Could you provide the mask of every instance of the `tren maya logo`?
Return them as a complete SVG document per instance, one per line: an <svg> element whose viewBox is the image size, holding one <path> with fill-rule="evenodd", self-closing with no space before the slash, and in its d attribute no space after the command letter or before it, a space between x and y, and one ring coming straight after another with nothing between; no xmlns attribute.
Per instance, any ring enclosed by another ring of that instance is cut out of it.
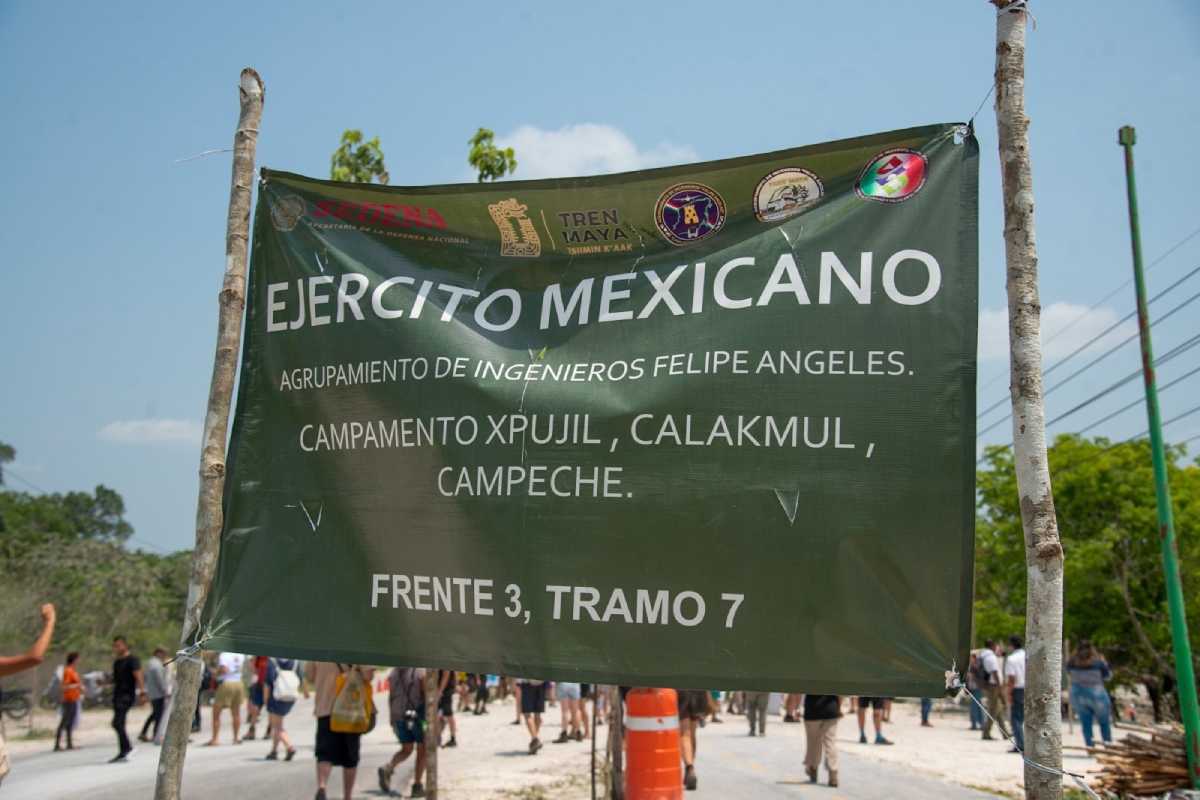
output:
<svg viewBox="0 0 1200 800"><path fill-rule="evenodd" d="M888 203L897 203L911 198L924 186L928 170L928 161L924 155L914 150L903 148L895 148L880 153L864 168L855 186L856 194L865 199Z"/></svg>
<svg viewBox="0 0 1200 800"><path fill-rule="evenodd" d="M697 183L682 183L672 186L663 192L656 204L655 220L660 233L671 243L678 246L690 244L715 234L723 227L726 217L726 206L720 195L710 187Z"/></svg>

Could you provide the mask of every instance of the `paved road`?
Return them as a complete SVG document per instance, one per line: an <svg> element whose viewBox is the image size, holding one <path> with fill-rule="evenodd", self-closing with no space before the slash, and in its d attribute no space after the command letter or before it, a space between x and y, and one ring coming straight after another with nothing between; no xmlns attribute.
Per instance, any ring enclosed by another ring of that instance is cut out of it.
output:
<svg viewBox="0 0 1200 800"><path fill-rule="evenodd" d="M994 800L997 796L948 783L907 768L875 761L864 755L873 745L859 745L848 738L853 727L848 720L842 723L839 742L840 764L840 785L836 790L824 785L826 774L823 766L820 772L821 784L808 785L803 766L804 742L802 725L771 724L766 738L749 737L741 717L727 717L724 725L709 725L699 733L697 769L699 784L696 793L688 793L688 798L747 798L772 800L806 798L829 800Z"/></svg>
<svg viewBox="0 0 1200 800"><path fill-rule="evenodd" d="M765 739L747 737L741 717L732 717L723 725L710 725L700 732L699 791L687 794L688 800L709 798L863 800L929 800L995 800L995 796L950 784L908 768L869 759L869 748L849 741L852 725L843 722L841 788L808 785L803 777L803 726L773 723ZM156 747L141 746L130 763L113 765L105 763L112 754L107 738L72 753L35 752L18 755L0 793L3 798L51 800L139 800L152 797L158 753ZM189 747L184 789L184 800L223 800L227 798L306 799L313 797L312 720L308 708L300 708L287 719L300 751L292 763L262 761L268 746L260 741L211 748ZM501 780L510 787L532 779L530 772L585 775L587 759L582 745L549 746L536 760L523 754L525 741L519 728L509 726L512 710L501 706L488 716L461 718L463 747L446 753L443 770L448 773L471 770L484 773L450 794L451 800L478 800L481 786L495 787ZM355 798L359 800L383 796L375 786L374 768L394 752L395 744L383 724L363 742L363 768ZM546 797L587 798L583 781L569 790L547 790ZM551 710L542 738L548 740L558 734L558 712ZM393 785L406 791L410 778L399 773ZM334 783L330 798L341 798L340 783Z"/></svg>
<svg viewBox="0 0 1200 800"><path fill-rule="evenodd" d="M233 800L239 798L312 798L315 786L313 752L315 725L309 706L302 701L287 719L288 730L293 736L299 753L291 763L263 761L270 745L262 741L249 741L237 746L228 743L228 715L224 720L224 745L213 748L201 746L208 736L194 735L188 750L184 779L183 800ZM17 755L13 761L13 770L0 789L0 798L19 800L32 797L47 800L142 800L152 798L159 753L156 746L139 744L128 763L108 765L107 760L115 754L115 739L110 732L98 744L94 737L80 750L56 753L44 750L30 755ZM364 774L369 764L371 773L359 780L360 791L355 797L372 797L362 789L375 784L373 769L395 751L394 740L383 724L362 742ZM210 730L207 708L204 720L206 735ZM340 782L331 798L341 797Z"/></svg>

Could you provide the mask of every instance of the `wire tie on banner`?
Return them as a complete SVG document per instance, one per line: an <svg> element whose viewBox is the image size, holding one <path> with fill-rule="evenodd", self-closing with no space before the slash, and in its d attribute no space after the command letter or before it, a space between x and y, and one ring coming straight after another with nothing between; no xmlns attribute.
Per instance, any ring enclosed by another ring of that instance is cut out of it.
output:
<svg viewBox="0 0 1200 800"><path fill-rule="evenodd" d="M202 644L207 639L203 639L177 651L174 657L168 660L164 665L168 665L178 660L186 661L194 663L202 663L201 659L196 656L202 648Z"/></svg>
<svg viewBox="0 0 1200 800"><path fill-rule="evenodd" d="M952 663L951 669L945 672L947 690L961 690L976 704L984 715L998 728L1004 739L1010 742L1015 750L1019 753L1024 763L1037 770L1050 774L1071 778L1087 795L1095 800L1102 800L1087 783L1083 775L1044 765L1037 762L1027 757L1022 748L1018 747L1006 731L1003 723L993 717L972 691L963 684L956 668L956 663Z"/></svg>
<svg viewBox="0 0 1200 800"><path fill-rule="evenodd" d="M195 155L174 160L172 163L177 164L194 160L215 154L232 152L234 148L217 148L203 151Z"/></svg>

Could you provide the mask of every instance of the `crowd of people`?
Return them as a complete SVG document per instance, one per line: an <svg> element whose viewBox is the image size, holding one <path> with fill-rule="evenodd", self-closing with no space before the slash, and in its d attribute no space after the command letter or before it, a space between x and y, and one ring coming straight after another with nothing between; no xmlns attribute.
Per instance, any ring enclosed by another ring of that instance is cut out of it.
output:
<svg viewBox="0 0 1200 800"><path fill-rule="evenodd" d="M376 670L364 665L314 662L223 652L209 655L200 691L212 693L210 747L221 744L222 719L227 711L232 744L256 739L266 709L264 739L271 743L265 759L291 761L298 752L286 729L286 719L300 696L313 697L316 722L317 800L325 800L334 768L342 768L343 797L351 798L359 764L361 736L374 726L375 707L370 690ZM443 669L436 672L434 732L439 748L458 746L456 711L486 715L493 691L501 698L514 694L515 725L529 734L528 754L536 756L542 748L541 730L548 703L560 707L560 732L553 745L584 741L608 716L605 693L588 684L469 674ZM1021 637L1013 635L1004 647L992 640L972 654L965 678L970 700L970 728L986 740L995 739L994 730L1013 742L1012 753L1024 750L1025 653ZM837 727L845 705L856 717L860 744L892 745L883 728L890 722L892 698L788 694L781 705L783 723L803 723L806 736L804 768L810 782L817 782L823 762L830 787L838 785ZM136 739L160 744L175 685L167 651L157 647L144 665L123 636L116 636L112 642L112 722L119 750L110 762L126 762L135 750L126 730L126 716L136 705L149 704L150 711ZM380 790L390 795L396 770L412 756L415 760L410 796L423 798L427 753L426 669L395 667L387 674L388 718L400 749L376 769ZM1086 745L1093 746L1096 726L1104 743L1112 740L1112 702L1105 685L1112 675L1108 663L1089 641L1080 642L1065 665L1070 678L1069 707L1078 715ZM684 689L676 692L683 780L687 790L697 789L697 730L709 723L721 723L721 692ZM73 732L80 718L83 685L79 653L69 652L57 675L60 714L53 750L74 750ZM745 714L749 736L766 737L772 702L769 691L725 692L727 714ZM55 627L55 608L49 604L42 608L43 630L29 650L18 656L0 657L0 677L36 667L44 658ZM921 726L930 726L931 698L921 699ZM0 781L10 766L0 739ZM200 730L200 706L198 702L192 732Z"/></svg>

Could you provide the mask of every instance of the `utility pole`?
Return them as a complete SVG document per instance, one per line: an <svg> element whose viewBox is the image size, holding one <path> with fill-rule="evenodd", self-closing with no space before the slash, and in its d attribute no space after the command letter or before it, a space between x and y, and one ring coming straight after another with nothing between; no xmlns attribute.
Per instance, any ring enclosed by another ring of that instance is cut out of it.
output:
<svg viewBox="0 0 1200 800"><path fill-rule="evenodd" d="M234 141L230 199L227 220L225 272L219 302L218 334L202 441L195 544L180 647L187 648L200 631L200 619L210 587L218 555L223 524L223 498L226 469L226 439L233 387L237 370L244 311L250 212L256 147L264 100L264 83L256 71L248 67L241 72L239 85L240 113ZM198 655L180 659L177 667L175 698L160 755L154 800L180 800L182 774L201 675L201 663Z"/></svg>
<svg viewBox="0 0 1200 800"><path fill-rule="evenodd" d="M1026 758L1045 767L1061 770L1061 686L1063 602L1063 553L1058 532L1046 451L1039 298L1032 176L1028 134L1029 122L1024 105L1025 45L1028 12L1026 0L990 0L997 8L995 85L998 140L1003 187L1014 458L1025 542L1027 587L1026 616L1027 675L1024 696ZM1024 777L1026 800L1062 800L1062 776L1025 764Z"/></svg>
<svg viewBox="0 0 1200 800"><path fill-rule="evenodd" d="M1185 730L1185 741L1191 786L1200 790L1200 715L1180 572L1156 384L1152 343L1146 296L1134 170L1133 147L1136 142L1136 132L1132 126L1123 126L1118 133L1118 142L1124 149L1132 254L1143 372L1156 493L1157 512L1173 648L1175 657L1179 703Z"/></svg>
<svg viewBox="0 0 1200 800"><path fill-rule="evenodd" d="M425 738L426 750L425 789L428 800L438 800L438 751L441 733L439 724L438 709L441 694L438 669L430 667L425 670L424 689L426 716Z"/></svg>

